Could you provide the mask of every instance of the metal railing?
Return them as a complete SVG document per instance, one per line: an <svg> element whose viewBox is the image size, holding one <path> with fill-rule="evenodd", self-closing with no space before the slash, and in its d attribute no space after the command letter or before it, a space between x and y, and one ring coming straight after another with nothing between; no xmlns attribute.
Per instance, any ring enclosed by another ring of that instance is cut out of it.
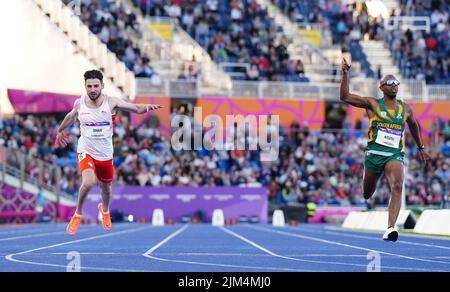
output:
<svg viewBox="0 0 450 292"><path fill-rule="evenodd" d="M427 99L435 101L448 101L450 98L450 86L448 85L427 85L426 95Z"/></svg>
<svg viewBox="0 0 450 292"><path fill-rule="evenodd" d="M149 53L153 58L152 64L168 77L173 78L179 70L178 63L172 60L180 60L180 62L192 62L193 55L201 73L200 77L204 84L213 87L229 86L231 79L211 58L204 48L203 48L188 34L177 24L175 20L167 17L146 17L141 24L141 29L143 36L141 44L146 43L140 48ZM165 40L149 27L152 24L162 24L166 24L171 26L172 36L171 40ZM161 70L158 66L165 63L171 67L165 67Z"/></svg>
<svg viewBox="0 0 450 292"><path fill-rule="evenodd" d="M230 76L233 77L246 77L246 71L247 73L250 69L250 64L248 63L241 63L225 62L221 62L223 63L219 63L219 68L220 68Z"/></svg>
<svg viewBox="0 0 450 292"><path fill-rule="evenodd" d="M388 30L394 30L399 28L405 32L408 28L412 31L421 30L425 30L428 34L430 31L430 18L426 16L395 16L384 19L384 27Z"/></svg>
<svg viewBox="0 0 450 292"><path fill-rule="evenodd" d="M0 180L3 185L6 182L5 175L11 175L19 180L19 187L17 188L17 192L23 191L25 181L38 187L42 187L42 189L54 194L58 201L60 196L73 201L74 197L60 189L61 177L61 169L55 164L48 163L33 157L29 154L23 153L17 149L11 149L6 147L0 146L0 169L1 171Z"/></svg>
<svg viewBox="0 0 450 292"><path fill-rule="evenodd" d="M181 80L163 81L157 84L153 83L151 79L145 78L137 78L137 94L141 96L191 97L212 96L242 97L265 98L311 99L328 100L339 100L340 83L324 82L311 83L293 82L248 81L233 81L230 88L222 90L212 90L202 84L200 80ZM446 101L450 100L450 85L426 85L425 81L421 80L403 80L399 88L398 97L406 101ZM363 79L355 78L350 80L350 92L364 96L381 97L382 93L379 89L379 80L373 79Z"/></svg>
<svg viewBox="0 0 450 292"><path fill-rule="evenodd" d="M44 13L48 15L51 22L59 26L87 57L105 73L106 77L111 78L114 84L126 94L132 98L134 97L135 83L134 73L127 68L124 63L119 60L114 53L110 52L106 45L101 42L98 37L91 32L87 26L83 24L78 16L74 14L73 10L65 5L59 0L34 0Z"/></svg>

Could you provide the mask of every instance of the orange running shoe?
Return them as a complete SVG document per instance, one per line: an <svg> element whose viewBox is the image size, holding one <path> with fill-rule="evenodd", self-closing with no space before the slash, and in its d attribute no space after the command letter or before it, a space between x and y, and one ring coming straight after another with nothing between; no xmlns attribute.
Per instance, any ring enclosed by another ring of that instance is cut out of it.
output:
<svg viewBox="0 0 450 292"><path fill-rule="evenodd" d="M81 219L81 215L79 215L75 213L72 217L66 229L66 230L69 235L74 236L77 231L79 223Z"/></svg>
<svg viewBox="0 0 450 292"><path fill-rule="evenodd" d="M102 216L102 225L105 230L108 231L112 228L110 213L109 211L105 213L103 210L103 205L104 204L100 203L98 204L98 208Z"/></svg>

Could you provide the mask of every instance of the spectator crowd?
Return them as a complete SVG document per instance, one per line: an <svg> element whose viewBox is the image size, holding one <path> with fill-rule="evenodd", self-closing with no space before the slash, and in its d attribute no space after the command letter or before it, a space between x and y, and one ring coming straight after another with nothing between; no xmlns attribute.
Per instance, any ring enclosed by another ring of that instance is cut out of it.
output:
<svg viewBox="0 0 450 292"><path fill-rule="evenodd" d="M261 162L259 150L206 151L208 150L174 151L170 143L155 126L145 126L134 128L127 117L119 114L114 129L113 141L115 154L114 165L116 170L114 184L124 185L159 186L267 186L271 203L286 204L313 201L320 205L358 205L365 204L362 196L363 152L367 141L365 137L367 123L358 123L362 129L356 129L354 133L344 130L331 130L313 131L294 122L289 129L281 129L280 138L279 159L273 162ZM0 145L22 152L27 156L25 169L28 175L37 176L37 166L32 157L57 165L62 170L61 189L76 197L80 181L75 157L76 145L80 129L75 125L68 129L72 136L70 145L63 149L54 149L53 144L57 127L62 119L54 116L18 116L0 121ZM450 123L440 122L433 123L433 128L428 137L431 142L432 159L424 170L419 160L415 146L409 133L406 140L407 149L408 173L406 177L406 196L408 204L421 205L440 204L444 196L448 195L450 188ZM378 192L375 198L377 204L387 204L389 194L387 181L383 178L379 184Z"/></svg>

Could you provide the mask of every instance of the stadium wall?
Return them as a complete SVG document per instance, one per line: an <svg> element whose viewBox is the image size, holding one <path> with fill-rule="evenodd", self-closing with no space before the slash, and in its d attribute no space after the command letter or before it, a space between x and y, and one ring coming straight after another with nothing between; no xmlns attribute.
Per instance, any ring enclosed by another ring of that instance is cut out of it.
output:
<svg viewBox="0 0 450 292"><path fill-rule="evenodd" d="M145 222L149 222L152 217L153 210L159 208L163 209L166 220L172 220L180 223L183 217L193 218L202 214L203 218L197 218L204 222L211 222L212 214L215 209L223 209L225 220L234 219L239 220L240 216L255 217L262 223L267 223L268 209L268 193L266 188L220 187L170 187L126 186L114 186L113 191L113 197L110 208L111 212L121 212L124 216L133 215L136 221ZM94 187L85 201L84 212L85 217L91 220L96 220L98 216L98 211L97 206L101 199L101 193L99 187Z"/></svg>
<svg viewBox="0 0 450 292"><path fill-rule="evenodd" d="M291 126L292 122L297 121L302 125L308 125L310 129L321 129L324 121L325 113L325 106L323 101L317 100L305 100L279 99L237 98L215 97L202 97L197 100L196 105L202 108L203 116L204 117L210 114L214 114L219 115L224 121L226 115L236 115L240 114L244 116L251 115L279 115L280 119L280 124L285 127Z"/></svg>
<svg viewBox="0 0 450 292"><path fill-rule="evenodd" d="M234 98L210 96L190 99L197 107L201 107L203 118L212 114L218 115L225 121L227 115L279 115L281 126L290 127L293 121L298 121L301 126L306 125L312 130L321 130L325 120L326 102L321 100L269 98L265 99L253 98ZM74 101L80 96L75 95L51 92L14 89L9 88L6 92L15 112L20 113L34 113L69 112L73 106ZM169 97L153 96L137 96L133 103L155 103L163 105L163 109L142 115L131 114L131 122L133 126L138 127L146 123L153 117L157 118L160 130L166 138L170 138L170 125L171 105L175 99ZM439 102L409 102L413 109L415 117L419 123L425 138L430 133L433 121L440 120L448 122L450 109L450 101L443 101ZM366 114L365 110L348 106L346 117L354 128L359 120L363 119Z"/></svg>

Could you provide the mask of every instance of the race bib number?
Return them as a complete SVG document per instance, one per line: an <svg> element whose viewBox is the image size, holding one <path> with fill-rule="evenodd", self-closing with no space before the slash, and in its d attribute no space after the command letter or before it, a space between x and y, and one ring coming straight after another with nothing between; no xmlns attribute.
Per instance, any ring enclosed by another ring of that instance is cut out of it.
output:
<svg viewBox="0 0 450 292"><path fill-rule="evenodd" d="M79 162L80 162L86 158L86 153L82 152L84 153L80 153L78 156L78 158Z"/></svg>
<svg viewBox="0 0 450 292"><path fill-rule="evenodd" d="M85 136L89 138L99 139L112 137L111 136L111 126L109 122L103 122L105 123L86 124L86 128Z"/></svg>
<svg viewBox="0 0 450 292"><path fill-rule="evenodd" d="M399 144L401 139L402 133L401 131L392 129L388 129L383 127L379 127L378 130L377 137L375 142L378 144L392 148L399 148Z"/></svg>

